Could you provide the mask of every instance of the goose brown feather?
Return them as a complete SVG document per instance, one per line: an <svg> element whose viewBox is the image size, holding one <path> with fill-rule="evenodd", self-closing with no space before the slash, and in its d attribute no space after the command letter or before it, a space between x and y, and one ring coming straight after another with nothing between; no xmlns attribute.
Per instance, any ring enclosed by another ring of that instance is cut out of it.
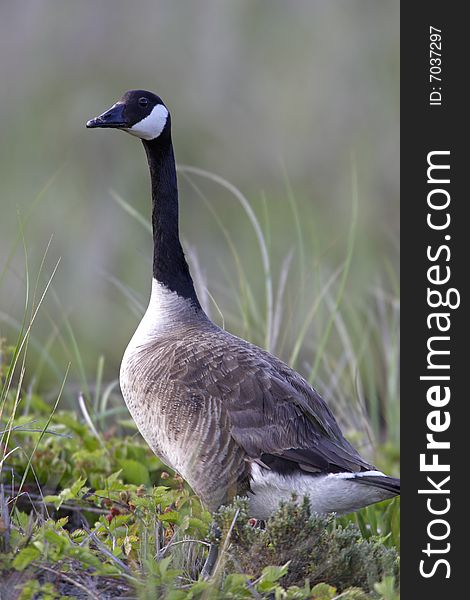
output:
<svg viewBox="0 0 470 600"><path fill-rule="evenodd" d="M87 123L87 127L116 127L141 137L147 157L151 177L154 254L152 291L149 306L122 359L120 380L123 396L140 432L157 455L186 479L209 509L213 510L236 495L248 494L254 517L267 518L281 499L289 499L292 493L308 494L313 509L319 512L348 512L399 493L399 481L384 475L363 459L344 437L331 411L317 392L304 378L280 360L264 350L221 329L212 323L201 308L179 238L177 181L169 112L159 96L144 90L130 90L106 112Z"/></svg>
<svg viewBox="0 0 470 600"><path fill-rule="evenodd" d="M121 373L121 387L130 411L143 435L156 454L185 478L209 509L213 510L236 494L242 495L250 490L251 463L255 462L282 472L331 473L368 471L374 468L362 458L343 436L330 410L316 391L299 374L268 352L217 327L199 310L194 310L191 318L182 310L168 317L168 324L149 335L145 342L130 346L124 358Z"/></svg>

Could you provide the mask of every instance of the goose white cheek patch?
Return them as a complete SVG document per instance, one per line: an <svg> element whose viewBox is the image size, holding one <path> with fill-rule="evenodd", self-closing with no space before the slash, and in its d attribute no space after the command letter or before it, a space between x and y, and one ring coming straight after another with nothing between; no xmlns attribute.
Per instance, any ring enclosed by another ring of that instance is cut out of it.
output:
<svg viewBox="0 0 470 600"><path fill-rule="evenodd" d="M168 115L167 109L163 105L159 104L154 107L152 111L148 116L129 128L125 129L130 134L148 141L157 138L163 130L167 121Z"/></svg>

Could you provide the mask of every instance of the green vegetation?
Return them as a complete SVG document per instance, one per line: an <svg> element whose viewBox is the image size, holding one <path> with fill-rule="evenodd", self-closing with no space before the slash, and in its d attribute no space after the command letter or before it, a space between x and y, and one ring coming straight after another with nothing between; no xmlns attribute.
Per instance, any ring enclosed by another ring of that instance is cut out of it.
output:
<svg viewBox="0 0 470 600"><path fill-rule="evenodd" d="M257 598L334 599L341 591L341 598L356 600L379 597L389 600L396 598L393 582L398 573L398 501L372 507L355 517L336 519L310 515L307 504L295 502L280 507L278 513L263 528L252 526L242 499L220 510L215 517L222 532L221 553L212 581L197 580L207 546L211 517L180 478L168 472L138 436L111 429L101 432L70 411L57 409L52 413L49 404L34 394L27 399L28 410L14 411L18 391L10 385L2 404L3 465L0 504L2 511L0 525L0 568L7 597L32 598L86 597L99 598L127 597L184 599L188 598ZM1 347L1 383L5 391L16 349ZM120 427L130 427L125 421Z"/></svg>

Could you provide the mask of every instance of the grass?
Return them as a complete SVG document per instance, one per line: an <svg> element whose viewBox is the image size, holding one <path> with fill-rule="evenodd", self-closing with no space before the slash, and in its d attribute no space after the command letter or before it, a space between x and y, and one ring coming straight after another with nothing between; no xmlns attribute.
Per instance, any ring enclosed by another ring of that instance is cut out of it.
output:
<svg viewBox="0 0 470 600"><path fill-rule="evenodd" d="M211 519L191 490L153 455L138 434L120 397L117 380L105 380L105 357L99 356L94 373L89 372L72 321L52 289L57 262L41 287L49 246L46 250L32 285L29 270L26 234L19 228L24 252L25 302L22 322L16 322L16 338L11 346L0 343L0 568L7 598L32 598L229 598L398 599L399 500L379 504L342 518L321 518L310 514L304 503L285 504L263 529L249 525L243 499L220 511L216 518L223 533L221 554L214 577L206 583L198 578L207 549ZM351 441L381 469L396 475L398 467L398 330L399 308L395 271L390 264L372 278L364 296L353 293L358 235L359 194L357 183L352 184L351 218L345 244L336 240L338 260L330 260L330 248L317 249L314 235L301 220L295 197L286 176L286 189L295 245L276 256L275 240L279 239L263 198L259 204L250 203L237 188L219 176L192 167L178 169L225 241L234 269L227 268L225 285L208 284L195 250L186 248L202 305L217 323L275 352L304 374L329 401ZM254 234L252 261L260 260L262 277L249 265L219 207L211 199L221 188L238 202ZM43 302L48 294L54 302L57 318L50 317L51 333L45 342L34 338L34 326L40 314L50 315ZM110 281L135 315L142 312L143 301L123 281L110 277ZM114 191L112 199L148 233L148 221ZM73 365L61 371L50 350L58 340ZM55 375L56 385L45 388L40 374L49 368ZM79 386L68 380L71 374L81 382Z"/></svg>

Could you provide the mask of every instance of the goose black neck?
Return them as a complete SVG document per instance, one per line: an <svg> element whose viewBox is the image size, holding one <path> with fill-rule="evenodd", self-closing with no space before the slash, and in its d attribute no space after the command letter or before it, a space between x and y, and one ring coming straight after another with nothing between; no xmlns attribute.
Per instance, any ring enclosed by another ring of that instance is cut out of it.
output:
<svg viewBox="0 0 470 600"><path fill-rule="evenodd" d="M142 142L146 151L150 171L152 192L152 220L154 245L153 268L153 277L159 282L182 297L190 299L198 309L200 306L179 237L178 193L175 161L171 138L169 134L165 138Z"/></svg>

